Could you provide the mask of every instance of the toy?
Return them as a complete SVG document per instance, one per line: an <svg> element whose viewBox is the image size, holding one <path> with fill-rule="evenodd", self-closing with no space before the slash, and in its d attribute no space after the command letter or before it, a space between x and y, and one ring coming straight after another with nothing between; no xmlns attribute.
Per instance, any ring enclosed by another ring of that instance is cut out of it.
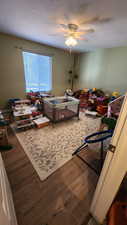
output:
<svg viewBox="0 0 127 225"><path fill-rule="evenodd" d="M35 107L36 107L38 111L42 111L42 105L39 99L38 98L35 102Z"/></svg>
<svg viewBox="0 0 127 225"><path fill-rule="evenodd" d="M120 96L119 92L116 92L116 91L112 93L112 97L113 96L116 98Z"/></svg>
<svg viewBox="0 0 127 225"><path fill-rule="evenodd" d="M115 91L112 93L112 95L110 101L112 101L119 97L120 96L119 92Z"/></svg>
<svg viewBox="0 0 127 225"><path fill-rule="evenodd" d="M107 111L108 107L103 105L98 105L96 110L97 110L98 113L102 115L106 115L105 114Z"/></svg>
<svg viewBox="0 0 127 225"><path fill-rule="evenodd" d="M73 95L73 91L70 89L66 89L65 92L65 96L72 96Z"/></svg>
<svg viewBox="0 0 127 225"><path fill-rule="evenodd" d="M82 90L82 93L85 93L89 91L89 89L85 88Z"/></svg>

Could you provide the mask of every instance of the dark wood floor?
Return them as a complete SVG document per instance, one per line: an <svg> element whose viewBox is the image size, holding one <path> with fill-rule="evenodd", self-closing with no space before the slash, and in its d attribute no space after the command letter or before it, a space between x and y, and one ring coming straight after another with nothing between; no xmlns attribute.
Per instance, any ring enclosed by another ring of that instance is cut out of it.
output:
<svg viewBox="0 0 127 225"><path fill-rule="evenodd" d="M81 225L81 224L85 225L89 215L89 209L98 178L94 171L93 171L78 158L74 155L73 159L68 162L45 180L46 181L41 182L39 178L28 158L24 152L15 135L11 132L9 136L9 141L13 144L14 148L12 151L4 152L2 154L8 176L12 190L16 213L17 215L18 225Z"/></svg>

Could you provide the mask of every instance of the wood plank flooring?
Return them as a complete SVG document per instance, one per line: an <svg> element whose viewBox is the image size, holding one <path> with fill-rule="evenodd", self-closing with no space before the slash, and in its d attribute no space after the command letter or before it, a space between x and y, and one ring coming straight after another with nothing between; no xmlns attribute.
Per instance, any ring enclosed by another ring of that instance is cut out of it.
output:
<svg viewBox="0 0 127 225"><path fill-rule="evenodd" d="M31 163L22 148L15 135L10 131L9 138L10 143L12 143L14 147L12 151L4 152L2 154L8 176L12 190L14 202L18 223L18 225L81 225L85 225L88 220L89 214L89 209L90 205L96 186L98 178L94 171L93 171L86 165L77 157L75 156L62 167L42 182L39 178ZM88 156L91 158L93 156Z"/></svg>

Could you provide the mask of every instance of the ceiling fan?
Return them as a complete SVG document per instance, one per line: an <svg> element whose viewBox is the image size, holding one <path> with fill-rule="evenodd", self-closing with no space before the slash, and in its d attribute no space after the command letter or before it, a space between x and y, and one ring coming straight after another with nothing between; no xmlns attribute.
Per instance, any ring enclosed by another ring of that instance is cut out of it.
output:
<svg viewBox="0 0 127 225"><path fill-rule="evenodd" d="M59 29L59 32L62 33L65 38L65 43L70 49L76 45L78 44L78 40L83 40L88 41L87 37L86 39L85 36L87 34L89 34L95 32L95 27L93 28L94 25L103 24L107 23L111 21L111 18L104 18L97 16L87 20L82 20L79 24L78 21L75 23L72 22L68 23L61 23L59 24L61 29ZM56 33L55 36L57 35Z"/></svg>
<svg viewBox="0 0 127 225"><path fill-rule="evenodd" d="M65 43L67 46L71 48L72 47L76 45L77 44L77 40L88 40L82 37L82 35L89 33L94 32L94 29L88 29L82 30L78 28L80 27L76 24L70 23L66 25L65 24L61 24L59 25L63 28L64 34L65 39L66 37Z"/></svg>
<svg viewBox="0 0 127 225"><path fill-rule="evenodd" d="M65 38L67 35L67 37L71 35L72 36L76 38L77 39L82 39L81 36L85 34L94 32L94 29L89 28L81 29L78 25L73 23L70 23L66 25L64 24L60 24L60 25L63 29Z"/></svg>
<svg viewBox="0 0 127 225"><path fill-rule="evenodd" d="M68 47L72 47L76 45L79 42L76 40L83 40L88 41L85 37L84 39L84 35L95 32L95 29L89 27L92 25L104 24L109 22L110 20L111 22L111 18L102 18L97 16L95 17L94 17L88 20L86 20L82 22L78 25L74 23L62 24L60 24L61 27L64 33L64 35L66 38L65 43Z"/></svg>

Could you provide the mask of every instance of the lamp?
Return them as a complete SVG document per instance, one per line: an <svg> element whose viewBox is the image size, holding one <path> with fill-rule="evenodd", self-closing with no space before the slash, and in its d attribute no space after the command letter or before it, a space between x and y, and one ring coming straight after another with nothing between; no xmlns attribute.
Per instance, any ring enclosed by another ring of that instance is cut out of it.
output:
<svg viewBox="0 0 127 225"><path fill-rule="evenodd" d="M67 46L71 48L72 47L76 45L77 45L77 41L73 36L69 36L66 40L65 43Z"/></svg>

